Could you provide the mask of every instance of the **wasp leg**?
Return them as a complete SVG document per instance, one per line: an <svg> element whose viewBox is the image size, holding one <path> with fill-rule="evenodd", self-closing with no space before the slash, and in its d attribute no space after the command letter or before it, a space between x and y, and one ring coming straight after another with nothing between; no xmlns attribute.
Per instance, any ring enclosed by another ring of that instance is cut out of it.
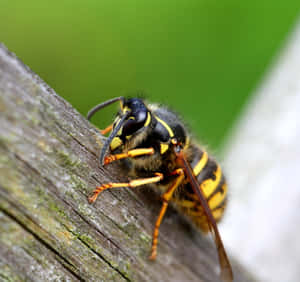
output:
<svg viewBox="0 0 300 282"><path fill-rule="evenodd" d="M139 149L134 149L130 150L126 153L122 153L113 155L107 155L104 159L104 164L106 165L114 161L126 158L133 158L138 156L147 155L151 155L155 152L153 148L137 148Z"/></svg>
<svg viewBox="0 0 300 282"><path fill-rule="evenodd" d="M148 178L136 179L126 183L110 183L104 184L98 187L92 192L92 196L89 197L89 202L92 203L96 200L99 194L100 193L104 190L112 188L128 187L132 188L143 185L148 184L160 182L163 178L163 174L161 173L155 173L155 176L153 177Z"/></svg>
<svg viewBox="0 0 300 282"><path fill-rule="evenodd" d="M151 254L149 258L149 259L154 260L155 260L157 253L157 247L159 231L159 228L166 211L169 202L174 192L184 179L184 173L183 169L177 169L171 173L173 174L171 175L179 175L168 189L162 196L163 202L160 212L156 221L153 233L152 242Z"/></svg>
<svg viewBox="0 0 300 282"><path fill-rule="evenodd" d="M112 130L113 126L113 124L110 124L110 125L105 128L106 129L100 130L100 133L104 135L108 133Z"/></svg>

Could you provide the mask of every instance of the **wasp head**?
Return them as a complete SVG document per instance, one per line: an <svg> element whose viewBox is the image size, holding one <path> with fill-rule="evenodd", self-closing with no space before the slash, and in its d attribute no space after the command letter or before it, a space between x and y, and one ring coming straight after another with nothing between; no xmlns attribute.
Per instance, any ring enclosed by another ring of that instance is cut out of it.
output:
<svg viewBox="0 0 300 282"><path fill-rule="evenodd" d="M117 115L113 124L113 128L112 132L106 141L101 152L100 158L100 162L102 163L109 146L110 150L113 151L125 145L130 146L142 139L140 138L145 135L146 127L150 124L151 118L151 114L142 100L137 98L126 99L124 98L121 102L121 108Z"/></svg>

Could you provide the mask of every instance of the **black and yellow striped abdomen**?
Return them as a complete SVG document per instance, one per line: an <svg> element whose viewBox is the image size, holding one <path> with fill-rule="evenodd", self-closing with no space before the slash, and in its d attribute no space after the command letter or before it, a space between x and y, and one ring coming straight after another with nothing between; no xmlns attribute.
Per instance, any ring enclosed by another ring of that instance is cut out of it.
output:
<svg viewBox="0 0 300 282"><path fill-rule="evenodd" d="M187 155L195 176L197 178L199 185L205 196L214 218L217 222L221 219L226 205L227 197L227 185L220 165L208 155L206 151L201 150L199 146L195 145L190 145L186 150ZM185 214L192 219L195 224L205 232L208 231L207 219L203 212L202 206L201 206L197 196L194 192L189 183L186 182L175 197L176 206Z"/></svg>

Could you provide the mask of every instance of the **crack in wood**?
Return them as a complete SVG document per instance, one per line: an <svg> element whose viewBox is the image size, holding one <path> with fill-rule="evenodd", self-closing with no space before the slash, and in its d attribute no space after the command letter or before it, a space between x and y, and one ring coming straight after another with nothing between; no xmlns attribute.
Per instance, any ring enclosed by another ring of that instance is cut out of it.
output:
<svg viewBox="0 0 300 282"><path fill-rule="evenodd" d="M25 230L29 233L38 241L49 250L60 258L64 263L61 262L61 265L69 272L80 281L86 281L80 277L80 275L74 271L75 266L63 256L48 243L39 236L27 225L26 225L13 214L6 209L0 205L0 209L4 214L10 218ZM19 210L19 207L13 203L6 197L5 198L6 202L10 204L15 210ZM26 216L28 220L32 222L36 227L41 229L33 219L27 216ZM0 186L0 192L2 197L4 198L3 187ZM45 229L44 232L46 232Z"/></svg>

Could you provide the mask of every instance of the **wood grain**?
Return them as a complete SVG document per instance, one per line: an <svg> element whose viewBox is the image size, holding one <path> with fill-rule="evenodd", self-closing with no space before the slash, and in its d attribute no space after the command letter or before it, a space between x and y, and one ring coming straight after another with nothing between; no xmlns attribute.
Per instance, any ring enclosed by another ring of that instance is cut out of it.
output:
<svg viewBox="0 0 300 282"><path fill-rule="evenodd" d="M126 172L116 164L101 168L98 163L98 157L104 138L95 128L68 103L59 96L36 75L2 45L0 45L0 280L19 281L218 281L218 264L214 244L197 230L183 217L170 209L162 225L159 239L158 256L154 263L148 260L151 244L151 236L154 223L160 207L160 202L157 196L148 188L132 191L126 188L103 192L93 206L88 203L87 198L95 186L105 182L126 180ZM236 281L253 281L243 268L234 263Z"/></svg>

